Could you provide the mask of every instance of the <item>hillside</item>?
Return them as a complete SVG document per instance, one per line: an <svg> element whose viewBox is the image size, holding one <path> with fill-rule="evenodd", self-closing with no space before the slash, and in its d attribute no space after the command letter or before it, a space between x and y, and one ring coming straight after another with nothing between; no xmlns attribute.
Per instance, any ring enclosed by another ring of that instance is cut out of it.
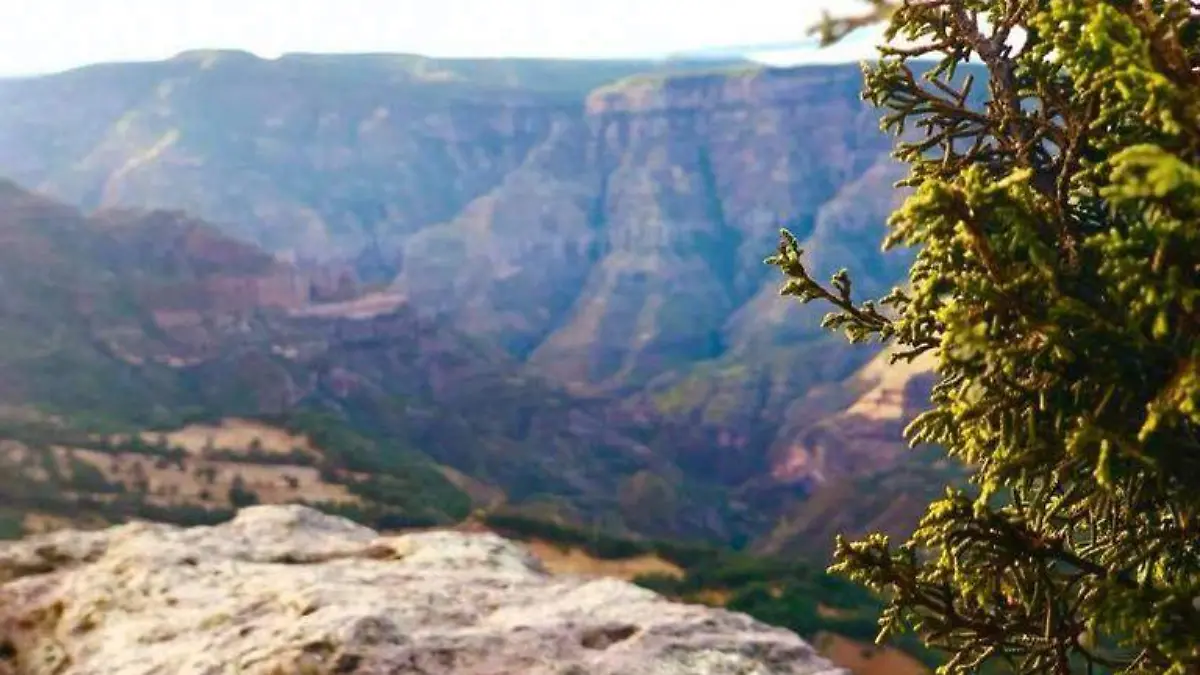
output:
<svg viewBox="0 0 1200 675"><path fill-rule="evenodd" d="M779 69L712 63L461 61L399 55L287 56L270 61L235 52L193 52L159 63L101 65L45 77L0 81L0 173L95 215L88 217L40 197L22 196L58 213L21 220L22 206L0 204L0 220L25 224L6 279L40 255L58 262L39 266L13 295L35 321L0 321L15 345L0 401L66 417L73 430L159 431L316 411L390 455L399 448L453 474L468 492L540 515L627 532L744 543L765 536L820 488L894 469L906 460L894 437L920 398L899 410L871 392L873 351L822 333L817 313L777 298L777 280L761 262L784 225L807 241L817 273L854 268L861 294L881 292L899 278L908 258L879 252L884 219L900 195L890 186L900 176L871 109L857 99L862 77L854 65ZM37 302L36 282L59 289ZM43 231L30 225L38 219L63 222Z"/></svg>
<svg viewBox="0 0 1200 675"><path fill-rule="evenodd" d="M57 515L100 512L114 519L161 508L225 510L230 484L169 479L172 470L190 475L214 469L228 481L235 475L306 475L327 464L339 480L312 493L344 496L346 484L369 497L369 521L384 516L415 522L451 522L496 500L621 530L725 538L767 526L767 514L739 514L726 489L698 475L688 475L629 436L604 426L606 401L580 398L529 372L504 351L419 314L403 303L363 301L310 303L315 283L300 271L177 213L109 210L88 218L69 208L10 186L0 197L0 224L7 239L3 271L5 312L0 314L0 333L12 341L3 369L3 435L11 444L10 507L28 506ZM265 426L262 435L297 434L323 450L313 457L289 454L285 462L254 452L246 433L233 446L216 446L224 455L216 466L191 444L173 440L199 422L219 429L230 417ZM135 447L107 438L112 432L149 434ZM671 495L637 494L641 485L663 485ZM177 465L148 473L149 464Z"/></svg>

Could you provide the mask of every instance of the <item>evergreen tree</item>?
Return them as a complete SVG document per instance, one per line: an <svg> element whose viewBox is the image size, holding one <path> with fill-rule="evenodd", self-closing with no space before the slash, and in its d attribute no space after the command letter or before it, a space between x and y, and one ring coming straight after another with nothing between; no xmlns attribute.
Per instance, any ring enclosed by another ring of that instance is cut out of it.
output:
<svg viewBox="0 0 1200 675"><path fill-rule="evenodd" d="M238 509L259 504L260 500L256 492L248 488L241 474L235 475L228 491L228 498L230 503L234 508Z"/></svg>
<svg viewBox="0 0 1200 675"><path fill-rule="evenodd" d="M873 21L886 21L888 45L865 71L865 98L884 110L883 128L899 136L897 157L908 164L911 195L891 219L885 247L910 246L916 254L906 285L875 301L858 301L845 270L823 285L806 272L800 243L787 232L771 260L787 277L782 294L834 306L824 322L856 342L890 343L898 360L932 352L938 377L930 408L906 429L911 442L937 444L971 468L975 494L952 488L932 505L910 540L896 547L881 535L837 543L834 570L866 585L887 598L879 639L908 628L952 658L940 672L967 673L997 662L1022 673L1119 672L1179 675L1200 672L1200 5L1180 0L873 0L869 14L824 22L826 43ZM973 78L968 62L987 70Z"/></svg>

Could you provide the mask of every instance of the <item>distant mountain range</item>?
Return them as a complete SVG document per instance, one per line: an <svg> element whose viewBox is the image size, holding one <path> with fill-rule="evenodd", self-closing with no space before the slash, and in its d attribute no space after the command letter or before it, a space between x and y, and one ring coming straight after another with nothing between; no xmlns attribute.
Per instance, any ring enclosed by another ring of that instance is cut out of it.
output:
<svg viewBox="0 0 1200 675"><path fill-rule="evenodd" d="M819 311L777 298L778 280L762 262L784 225L804 239L818 273L852 268L861 294L881 293L901 278L909 258L880 252L884 221L901 196L891 185L901 176L872 110L858 100L862 74L852 65L780 69L696 60L613 62L445 60L402 55L290 56L268 61L240 52L199 51L159 63L98 65L52 76L0 81L0 173L45 197L6 184L0 192L0 404L53 415L75 429L165 429L204 419L324 414L386 456L394 452L446 474L476 508L501 501L508 507L636 533L759 542L775 550L792 550L826 534L805 510L852 498L843 485L903 468L899 427L919 406L928 381L921 370L889 376L869 348L849 346L818 329ZM868 513L855 512L850 529L868 523L902 531L916 516L877 495ZM457 508L423 510L421 517L454 518ZM930 464L915 480L944 475Z"/></svg>

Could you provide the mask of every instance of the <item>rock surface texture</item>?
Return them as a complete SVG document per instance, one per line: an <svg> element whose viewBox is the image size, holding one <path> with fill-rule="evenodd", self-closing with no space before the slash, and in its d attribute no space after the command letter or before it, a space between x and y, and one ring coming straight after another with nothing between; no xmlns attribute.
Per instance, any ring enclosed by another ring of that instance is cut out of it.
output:
<svg viewBox="0 0 1200 675"><path fill-rule="evenodd" d="M225 525L187 529L141 522L92 533L65 531L3 546L0 557L0 673L39 675L386 673L672 674L703 673L844 675L793 634L726 611L676 604L626 582L550 576L522 547L494 535L435 532L386 537L362 526L300 506L247 508Z"/></svg>

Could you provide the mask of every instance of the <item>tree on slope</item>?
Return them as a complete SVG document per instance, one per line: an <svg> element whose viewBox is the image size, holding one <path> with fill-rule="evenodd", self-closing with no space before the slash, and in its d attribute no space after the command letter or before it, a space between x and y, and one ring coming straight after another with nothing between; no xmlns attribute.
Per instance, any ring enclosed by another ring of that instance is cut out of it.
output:
<svg viewBox="0 0 1200 675"><path fill-rule="evenodd" d="M952 658L941 673L967 673L994 662L1025 673L1119 672L1179 675L1200 672L1200 4L1177 0L874 0L869 14L824 22L826 42L873 21L886 21L888 42L877 63L865 67L865 98L884 110L883 128L899 135L897 157L909 165L910 197L891 218L885 247L910 246L917 252L906 285L875 301L857 301L844 270L825 285L808 275L799 242L785 231L778 253L767 261L787 275L782 294L833 305L824 323L856 340L890 343L900 360L932 352L938 377L930 408L906 430L911 442L937 444L971 468L977 495L952 488L932 505L910 540L896 547L880 534L856 542L838 541L833 569L878 591L887 599L879 637L908 628ZM981 64L987 77L972 78L966 63ZM929 69L914 66L922 58L935 60Z"/></svg>

